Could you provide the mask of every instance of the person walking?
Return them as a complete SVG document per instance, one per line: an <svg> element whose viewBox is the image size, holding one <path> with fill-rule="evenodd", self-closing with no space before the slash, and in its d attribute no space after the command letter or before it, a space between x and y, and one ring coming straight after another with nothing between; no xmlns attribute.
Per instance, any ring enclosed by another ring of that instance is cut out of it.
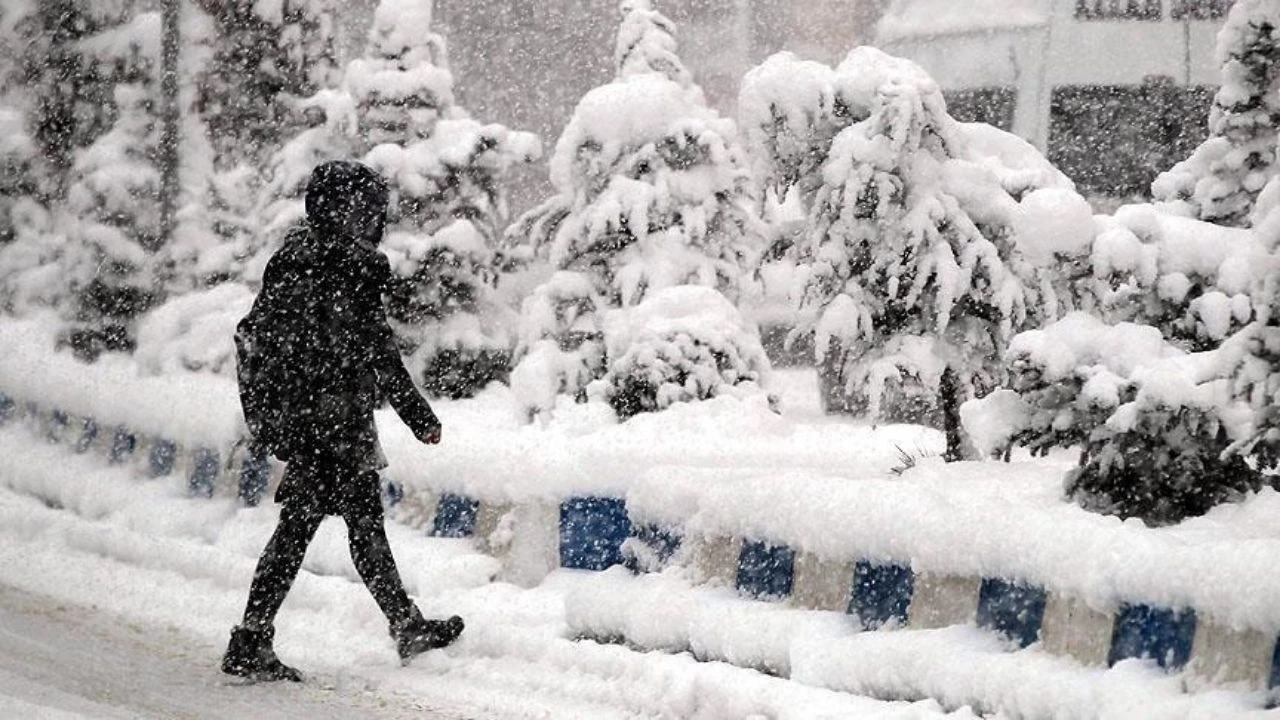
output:
<svg viewBox="0 0 1280 720"><path fill-rule="evenodd" d="M465 626L461 618L426 620L405 590L385 533L379 470L385 466L372 411L385 398L421 442L433 445L441 442L442 425L414 384L397 350L381 299L391 276L389 261L376 249L385 229L389 193L385 181L373 170L356 162L334 161L315 167L305 192L306 223L292 229L265 268L261 290L250 313L236 326L237 369L242 407L255 446L288 464L274 499L281 505L279 521L258 562L241 623L235 627L221 665L224 673L259 680L302 680L301 672L281 662L273 651L274 619L300 568L308 545L325 516L340 515L346 523L351 555L358 573L386 617L402 661L454 642Z"/></svg>

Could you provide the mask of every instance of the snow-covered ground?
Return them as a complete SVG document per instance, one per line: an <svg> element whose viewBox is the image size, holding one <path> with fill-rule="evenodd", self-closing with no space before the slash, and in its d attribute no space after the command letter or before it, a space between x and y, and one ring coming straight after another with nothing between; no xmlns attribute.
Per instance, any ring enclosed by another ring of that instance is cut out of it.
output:
<svg viewBox="0 0 1280 720"><path fill-rule="evenodd" d="M277 647L282 657L312 673L313 681L301 687L239 687L224 680L215 667L229 628L238 617L257 554L273 526L274 508L239 509L231 500L189 501L180 478L143 481L128 468L108 467L99 457L71 455L65 447L49 445L17 425L0 432L0 612L0 714L36 717L358 717L595 718L628 717L711 718L926 718L945 714L935 702L885 702L815 688L719 663L699 663L689 656L648 653L568 639L564 594L580 577L563 571L532 591L490 581L496 561L475 553L465 541L426 538L405 528L392 525L392 542L410 590L427 614L459 613L468 619L468 630L456 646L400 667L380 615L350 567L340 520L327 522L308 554L304 570L279 619Z"/></svg>

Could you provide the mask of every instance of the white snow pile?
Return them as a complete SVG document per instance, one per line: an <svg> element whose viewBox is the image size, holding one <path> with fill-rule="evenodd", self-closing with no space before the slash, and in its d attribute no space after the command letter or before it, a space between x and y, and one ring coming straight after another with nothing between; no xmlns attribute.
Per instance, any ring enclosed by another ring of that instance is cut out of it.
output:
<svg viewBox="0 0 1280 720"><path fill-rule="evenodd" d="M610 364L602 382L606 387L604 394L614 407L627 406L624 416L640 411L664 410L674 403L709 399L724 394L738 394L766 389L771 368L755 329L723 295L709 287L683 286L660 290L635 307L612 312L606 319L605 341Z"/></svg>
<svg viewBox="0 0 1280 720"><path fill-rule="evenodd" d="M626 491L628 513L635 522L657 525L684 537L680 554L709 539L766 541L837 563L858 559L913 567L914 571L965 577L996 577L1038 585L1106 611L1123 602L1144 602L1166 607L1192 607L1234 627L1253 627L1267 634L1280 630L1280 607L1270 600L1280 589L1280 579L1266 570L1269 554L1280 550L1280 531L1270 517L1280 506L1280 494L1268 488L1240 503L1224 505L1174 527L1152 529L1140 523L1092 513L1061 500L1060 474L1075 458L1065 452L1043 460L1020 458L1010 463L972 462L949 463L928 456L900 475L881 472L854 477L801 471L762 472L743 468L654 467ZM690 556L676 554L669 572L695 579Z"/></svg>
<svg viewBox="0 0 1280 720"><path fill-rule="evenodd" d="M174 297L144 316L138 327L138 345L133 356L143 371L155 375L180 375L184 372L209 372L233 378L235 373L235 357L234 336L236 324L249 312L256 295L242 283L227 282L208 289Z"/></svg>
<svg viewBox="0 0 1280 720"><path fill-rule="evenodd" d="M33 402L45 410L58 409L82 418L93 418L104 428L119 424L146 435L165 438L186 446L229 447L246 434L234 380L205 372L184 372L148 377L131 357L108 355L91 364L80 363L67 352L54 352L56 325L45 315L34 315L29 319L0 321L0 344L7 350L0 354L0 391L22 402ZM206 321L215 328L221 321L215 316L192 324L196 335L205 333L199 323ZM166 351L156 358L156 362L174 364L183 362ZM205 342L198 341L195 358L207 358ZM173 327L182 328L182 320L175 318ZM163 333L166 329L158 326L153 331Z"/></svg>

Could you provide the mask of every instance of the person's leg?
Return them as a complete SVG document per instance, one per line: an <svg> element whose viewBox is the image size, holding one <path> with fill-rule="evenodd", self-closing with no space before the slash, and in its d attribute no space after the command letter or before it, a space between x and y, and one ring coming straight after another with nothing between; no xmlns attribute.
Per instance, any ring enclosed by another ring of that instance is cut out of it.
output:
<svg viewBox="0 0 1280 720"><path fill-rule="evenodd" d="M413 613L415 608L405 589L390 547L385 530L385 521L380 499L378 474L374 472L364 472L352 480L363 492L354 493L344 509L343 517L348 527L349 548L356 569L390 624L404 623Z"/></svg>
<svg viewBox="0 0 1280 720"><path fill-rule="evenodd" d="M313 508L288 500L283 504L277 526L258 562L241 624L232 630L229 644L222 661L222 672L258 680L282 680L301 681L304 677L297 670L282 663L274 653L274 619L300 569L308 544L314 536L324 516Z"/></svg>
<svg viewBox="0 0 1280 720"><path fill-rule="evenodd" d="M354 490L344 508L344 519L348 526L349 543L353 561L359 574L388 620L390 633L397 642L398 653L405 660L428 650L447 646L460 635L464 627L463 620L455 615L447 620L426 620L406 592L387 538L380 494L380 485L377 473L369 472L358 475L351 486Z"/></svg>
<svg viewBox="0 0 1280 720"><path fill-rule="evenodd" d="M308 546L317 531L324 516L309 508L287 503L282 508L276 529L265 547L257 565L243 616L242 626L254 629L264 629L272 626L276 615L298 574Z"/></svg>

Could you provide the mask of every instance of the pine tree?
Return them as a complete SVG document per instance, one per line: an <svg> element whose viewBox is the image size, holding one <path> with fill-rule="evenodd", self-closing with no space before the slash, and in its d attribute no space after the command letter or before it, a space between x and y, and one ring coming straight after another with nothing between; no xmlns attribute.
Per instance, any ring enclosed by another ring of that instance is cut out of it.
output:
<svg viewBox="0 0 1280 720"><path fill-rule="evenodd" d="M992 388L1003 348L1010 334L1042 314L1056 315L1059 299L1046 291L1048 268L1060 259L1058 249L1036 247L1040 232L1019 232L1017 203L1035 196L1036 185L1026 185L1027 174L980 160L970 149L973 139L947 114L939 87L916 66L869 48L858 48L836 69L837 83L846 83L845 101L854 123L837 133L823 168L823 182L815 194L801 253L812 260L797 333L813 332L828 384L843 386L852 407L880 418L888 406L894 419L937 422L948 430L948 458L957 459L962 451L958 431L959 396ZM1093 235L1085 205L1083 238L1070 238L1087 246ZM1067 189L1053 189L1067 202L1080 199Z"/></svg>
<svg viewBox="0 0 1280 720"><path fill-rule="evenodd" d="M391 195L388 232L383 248L391 260L395 278L387 306L402 349L410 355L410 368L431 393L455 398L471 395L492 380L506 379L512 342L512 312L494 295L500 272L496 246L507 213L502 183L511 166L534 159L541 151L537 139L531 135L477 122L455 101L443 38L431 30L431 3L426 0L383 0L375 13L365 56L348 64L342 88L355 106L359 138L368 150L363 160L389 180Z"/></svg>
<svg viewBox="0 0 1280 720"><path fill-rule="evenodd" d="M558 142L551 169L555 195L517 221L507 235L514 250L547 261L561 273L560 287L591 288L592 297L568 298L553 292L559 304L571 307L624 308L635 306L663 288L692 284L713 288L736 300L765 240L765 229L757 214L758 196L734 123L711 110L676 53L671 22L643 0L622 3L623 20L617 43L615 80L586 94ZM562 352L582 359L543 364L571 367L596 365L588 358L603 357L603 337L595 333L557 339ZM566 273L575 273L587 282L563 282ZM546 329L547 324L527 316L524 322ZM582 389L568 385L561 389L572 396ZM526 396L546 398L546 394L531 388ZM599 319L584 322L597 329L604 326ZM532 349L523 343L519 355Z"/></svg>
<svg viewBox="0 0 1280 720"><path fill-rule="evenodd" d="M216 47L212 61L200 77L196 106L207 124L221 168L230 168L243 161L258 163L274 152L297 123L290 104L337 84L334 13L328 0L279 0L270 3L253 0L197 0L201 8L213 19L217 33Z"/></svg>
<svg viewBox="0 0 1280 720"><path fill-rule="evenodd" d="M93 358L103 351L131 350L134 344L133 327L137 318L158 300L153 256L159 245L160 221L158 203L160 176L154 157L158 136L158 124L153 109L152 88L142 83L117 85L115 96L118 117L111 130L78 155L73 171L74 182L68 192L68 210L75 220L67 238L69 247L60 262L72 298L68 342L81 357Z"/></svg>
<svg viewBox="0 0 1280 720"><path fill-rule="evenodd" d="M1237 0L1218 39L1218 57L1222 67L1222 84L1215 97L1209 120L1210 137L1189 158L1158 178L1152 189L1158 200L1184 203L1195 217L1216 224L1241 227L1250 226L1253 208L1263 187L1280 173L1280 160L1277 156L1280 127L1280 7L1270 0Z"/></svg>

